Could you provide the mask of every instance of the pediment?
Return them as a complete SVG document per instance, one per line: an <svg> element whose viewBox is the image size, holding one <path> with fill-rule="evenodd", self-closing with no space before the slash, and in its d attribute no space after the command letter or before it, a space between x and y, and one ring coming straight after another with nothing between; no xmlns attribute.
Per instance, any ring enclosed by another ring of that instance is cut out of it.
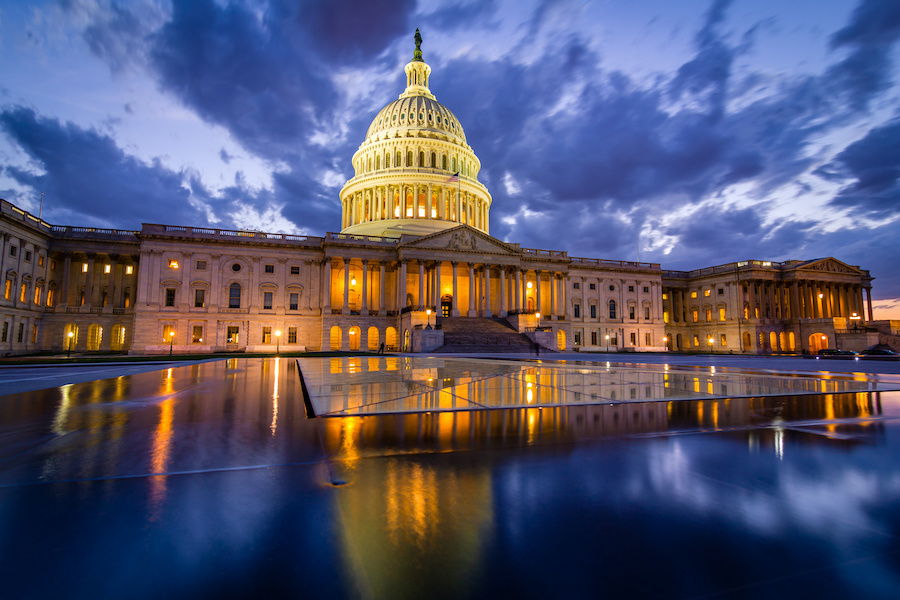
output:
<svg viewBox="0 0 900 600"><path fill-rule="evenodd" d="M797 270L834 273L861 275L861 271L857 268L846 264L832 257L817 259L809 262L799 267Z"/></svg>
<svg viewBox="0 0 900 600"><path fill-rule="evenodd" d="M429 249L468 253L472 252L516 256L521 256L522 252L515 246L501 241L467 225L461 225L456 227L431 234L403 243L401 247L411 249Z"/></svg>

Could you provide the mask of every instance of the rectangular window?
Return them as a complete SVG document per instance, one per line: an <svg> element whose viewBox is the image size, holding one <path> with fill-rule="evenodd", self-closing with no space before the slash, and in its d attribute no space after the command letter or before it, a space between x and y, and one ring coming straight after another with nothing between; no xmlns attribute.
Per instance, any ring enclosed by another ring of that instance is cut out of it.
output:
<svg viewBox="0 0 900 600"><path fill-rule="evenodd" d="M289 293L289 309L293 311L298 310L299 300L299 293Z"/></svg>
<svg viewBox="0 0 900 600"><path fill-rule="evenodd" d="M645 332L645 346L649 346L652 345L651 342L651 333L647 332L646 334Z"/></svg>
<svg viewBox="0 0 900 600"><path fill-rule="evenodd" d="M40 300L41 298L42 288L39 286L35 288L34 300L34 304L36 305L40 305Z"/></svg>
<svg viewBox="0 0 900 600"><path fill-rule="evenodd" d="M57 265L55 260L51 260L50 263L50 269L54 271L57 269Z"/></svg>
<svg viewBox="0 0 900 600"><path fill-rule="evenodd" d="M267 344L271 344L272 331L271 327L262 327L262 343Z"/></svg>
<svg viewBox="0 0 900 600"><path fill-rule="evenodd" d="M270 274L274 273L274 265L270 264L266 264L265 266L264 264L264 272L268 274Z"/></svg>
<svg viewBox="0 0 900 600"><path fill-rule="evenodd" d="M170 269L178 269L179 267L179 262L175 259L169 259L167 264Z"/></svg>
<svg viewBox="0 0 900 600"><path fill-rule="evenodd" d="M11 298L11 293L12 281L9 279L7 279L5 285L5 292L4 296L7 301Z"/></svg>
<svg viewBox="0 0 900 600"><path fill-rule="evenodd" d="M591 335L591 345L596 346L597 344L597 332L592 330Z"/></svg>
<svg viewBox="0 0 900 600"><path fill-rule="evenodd" d="M17 342L21 343L24 339L24 323L19 323L17 333Z"/></svg>
<svg viewBox="0 0 900 600"><path fill-rule="evenodd" d="M632 346L636 345L637 335L635 332L631 332L630 335L630 342Z"/></svg>
<svg viewBox="0 0 900 600"><path fill-rule="evenodd" d="M691 311L692 316L692 320L695 324L699 319L699 315L698 310L695 309Z"/></svg>
<svg viewBox="0 0 900 600"><path fill-rule="evenodd" d="M662 295L662 299L665 300L669 299L668 298L668 293L663 293Z"/></svg>
<svg viewBox="0 0 900 600"><path fill-rule="evenodd" d="M53 306L53 302L54 290L49 288L47 293L46 300L46 304L49 308Z"/></svg>
<svg viewBox="0 0 900 600"><path fill-rule="evenodd" d="M629 319L634 320L636 317L636 307L632 306L629 306Z"/></svg>
<svg viewBox="0 0 900 600"><path fill-rule="evenodd" d="M228 326L227 329L227 337L226 339L228 344L238 344L239 334L239 327L235 326Z"/></svg>
<svg viewBox="0 0 900 600"><path fill-rule="evenodd" d="M32 338L31 342L33 343L37 343L38 331L38 325L34 323L32 330Z"/></svg>
<svg viewBox="0 0 900 600"><path fill-rule="evenodd" d="M39 267L43 267L44 265L44 257L43 255L39 255L38 260L38 265Z"/></svg>
<svg viewBox="0 0 900 600"><path fill-rule="evenodd" d="M581 345L581 332L579 331L575 331L574 334L574 345L579 346Z"/></svg>
<svg viewBox="0 0 900 600"><path fill-rule="evenodd" d="M618 345L617 334L612 334L611 336L610 334L610 339L609 344L613 346L617 346Z"/></svg>
<svg viewBox="0 0 900 600"><path fill-rule="evenodd" d="M590 283L589 285L589 289L591 290L595 290L596 288L596 284L594 283Z"/></svg>
<svg viewBox="0 0 900 600"><path fill-rule="evenodd" d="M162 333L162 339L164 343L168 344L172 344L174 341L175 333L174 326L170 325L164 325Z"/></svg>
<svg viewBox="0 0 900 600"><path fill-rule="evenodd" d="M207 270L207 261L205 260L197 260L195 266L196 270L200 271L204 271Z"/></svg>
<svg viewBox="0 0 900 600"><path fill-rule="evenodd" d="M82 273L87 273L88 271L88 267L89 267L88 263L82 263Z"/></svg>
<svg viewBox="0 0 900 600"><path fill-rule="evenodd" d="M104 267L104 274L109 274L111 271L111 265L109 264L105 264Z"/></svg>
<svg viewBox="0 0 900 600"><path fill-rule="evenodd" d="M23 283L20 288L20 302L24 303L26 302L27 294L27 284Z"/></svg>
<svg viewBox="0 0 900 600"><path fill-rule="evenodd" d="M719 321L725 321L726 317L726 310L723 306L718 309L719 315Z"/></svg>
<svg viewBox="0 0 900 600"><path fill-rule="evenodd" d="M648 286L644 286L643 288L643 292L645 293L649 293L649 288Z"/></svg>
<svg viewBox="0 0 900 600"><path fill-rule="evenodd" d="M263 309L272 310L273 292L264 292L263 297L264 295L263 302Z"/></svg>
<svg viewBox="0 0 900 600"><path fill-rule="evenodd" d="M722 288L718 288L717 290L717 294L720 295L724 295L724 289Z"/></svg>
<svg viewBox="0 0 900 600"><path fill-rule="evenodd" d="M580 289L580 283L578 282L574 282L573 285L573 289Z"/></svg>
<svg viewBox="0 0 900 600"><path fill-rule="evenodd" d="M2 327L2 335L0 335L0 342L7 342L8 340L9 328L9 322L5 321L4 320Z"/></svg>
<svg viewBox="0 0 900 600"><path fill-rule="evenodd" d="M123 295L123 300L124 308L126 308L130 307L130 293L126 291Z"/></svg>
<svg viewBox="0 0 900 600"><path fill-rule="evenodd" d="M727 339L726 334L721 334L720 337L720 345L723 347L727 346Z"/></svg>
<svg viewBox="0 0 900 600"><path fill-rule="evenodd" d="M297 327L288 327L288 338L287 340L289 344L293 344L297 343Z"/></svg>
<svg viewBox="0 0 900 600"><path fill-rule="evenodd" d="M700 344L698 335L694 335L693 338L693 344L695 347L699 347Z"/></svg>
<svg viewBox="0 0 900 600"><path fill-rule="evenodd" d="M695 291L691 292L690 296L692 299L696 299L697 297L697 293L698 292Z"/></svg>
<svg viewBox="0 0 900 600"><path fill-rule="evenodd" d="M229 308L235 309L240 308L241 298L241 287L238 283L233 283L229 288Z"/></svg>
<svg viewBox="0 0 900 600"><path fill-rule="evenodd" d="M25 261L27 262L31 262L32 258L32 252L28 250L26 250L25 253Z"/></svg>
<svg viewBox="0 0 900 600"><path fill-rule="evenodd" d="M130 275L133 274L133 266L131 265L127 265L125 268L125 273L126 275Z"/></svg>
<svg viewBox="0 0 900 600"><path fill-rule="evenodd" d="M205 305L205 289L195 289L194 307L199 308L203 308Z"/></svg>
<svg viewBox="0 0 900 600"><path fill-rule="evenodd" d="M706 309L705 312L705 316L706 322L711 322L712 320L713 319L711 317L712 313L711 309Z"/></svg>
<svg viewBox="0 0 900 600"><path fill-rule="evenodd" d="M645 306L644 309L644 318L645 320L649 320L650 318L650 307Z"/></svg>
<svg viewBox="0 0 900 600"><path fill-rule="evenodd" d="M166 288L165 306L170 307L175 307L175 294L176 290L173 288Z"/></svg>
<svg viewBox="0 0 900 600"><path fill-rule="evenodd" d="M634 287L633 285L629 285L628 288L628 292L634 292Z"/></svg>
<svg viewBox="0 0 900 600"><path fill-rule="evenodd" d="M574 318L580 318L580 305L576 303L573 307L573 311Z"/></svg>
<svg viewBox="0 0 900 600"><path fill-rule="evenodd" d="M590 315L591 319L595 319L596 317L596 305L592 304L590 306Z"/></svg>
<svg viewBox="0 0 900 600"><path fill-rule="evenodd" d="M664 311L663 314L663 319L664 323L669 323L669 315L668 311Z"/></svg>
<svg viewBox="0 0 900 600"><path fill-rule="evenodd" d="M203 342L203 325L194 325L192 328L192 344L199 344Z"/></svg>
<svg viewBox="0 0 900 600"><path fill-rule="evenodd" d="M709 289L705 290L704 291L704 297L709 297L711 294L711 290Z"/></svg>
<svg viewBox="0 0 900 600"><path fill-rule="evenodd" d="M298 266L291 266L290 269L290 274L293 275L299 275L300 273L300 267Z"/></svg>
<svg viewBox="0 0 900 600"><path fill-rule="evenodd" d="M17 247L15 246L10 246L9 255L11 257L15 257L17 253Z"/></svg>

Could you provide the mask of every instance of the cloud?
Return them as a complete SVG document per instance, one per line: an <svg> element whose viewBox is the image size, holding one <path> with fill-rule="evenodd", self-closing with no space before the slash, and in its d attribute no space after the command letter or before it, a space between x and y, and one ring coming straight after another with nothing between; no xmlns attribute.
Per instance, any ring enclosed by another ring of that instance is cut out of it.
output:
<svg viewBox="0 0 900 600"><path fill-rule="evenodd" d="M833 49L848 48L850 53L828 71L836 86L846 91L855 105L860 108L865 108L875 95L888 88L892 73L891 49L900 37L900 5L894 0L862 0L855 9L850 22L831 37L830 44Z"/></svg>
<svg viewBox="0 0 900 600"><path fill-rule="evenodd" d="M897 215L900 211L900 119L896 119L888 123L870 130L865 137L851 144L836 156L834 160L816 172L825 178L831 180L854 179L852 183L843 188L830 202L834 206L855 208L872 217L881 218Z"/></svg>

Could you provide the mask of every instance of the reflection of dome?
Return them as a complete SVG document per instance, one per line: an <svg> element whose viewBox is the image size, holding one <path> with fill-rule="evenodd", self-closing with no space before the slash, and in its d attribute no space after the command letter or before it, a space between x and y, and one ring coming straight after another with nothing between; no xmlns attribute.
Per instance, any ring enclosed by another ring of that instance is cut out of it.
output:
<svg viewBox="0 0 900 600"><path fill-rule="evenodd" d="M452 112L436 100L428 87L431 69L421 58L420 41L417 30L415 58L406 65L407 87L397 100L384 107L373 119L365 139L353 157L355 174L341 190L343 233L385 236L405 234L423 235L465 223L488 233L491 197L484 185L476 181L481 163L466 142L464 130Z"/></svg>

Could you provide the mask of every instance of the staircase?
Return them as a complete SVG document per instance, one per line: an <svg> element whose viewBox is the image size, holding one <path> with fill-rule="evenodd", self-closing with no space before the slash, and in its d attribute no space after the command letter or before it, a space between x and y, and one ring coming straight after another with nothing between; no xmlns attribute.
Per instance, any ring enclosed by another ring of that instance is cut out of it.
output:
<svg viewBox="0 0 900 600"><path fill-rule="evenodd" d="M488 318L446 317L441 319L439 323L444 334L444 345L433 352L440 353L535 353L535 345L528 337L519 333L508 324L505 319Z"/></svg>

